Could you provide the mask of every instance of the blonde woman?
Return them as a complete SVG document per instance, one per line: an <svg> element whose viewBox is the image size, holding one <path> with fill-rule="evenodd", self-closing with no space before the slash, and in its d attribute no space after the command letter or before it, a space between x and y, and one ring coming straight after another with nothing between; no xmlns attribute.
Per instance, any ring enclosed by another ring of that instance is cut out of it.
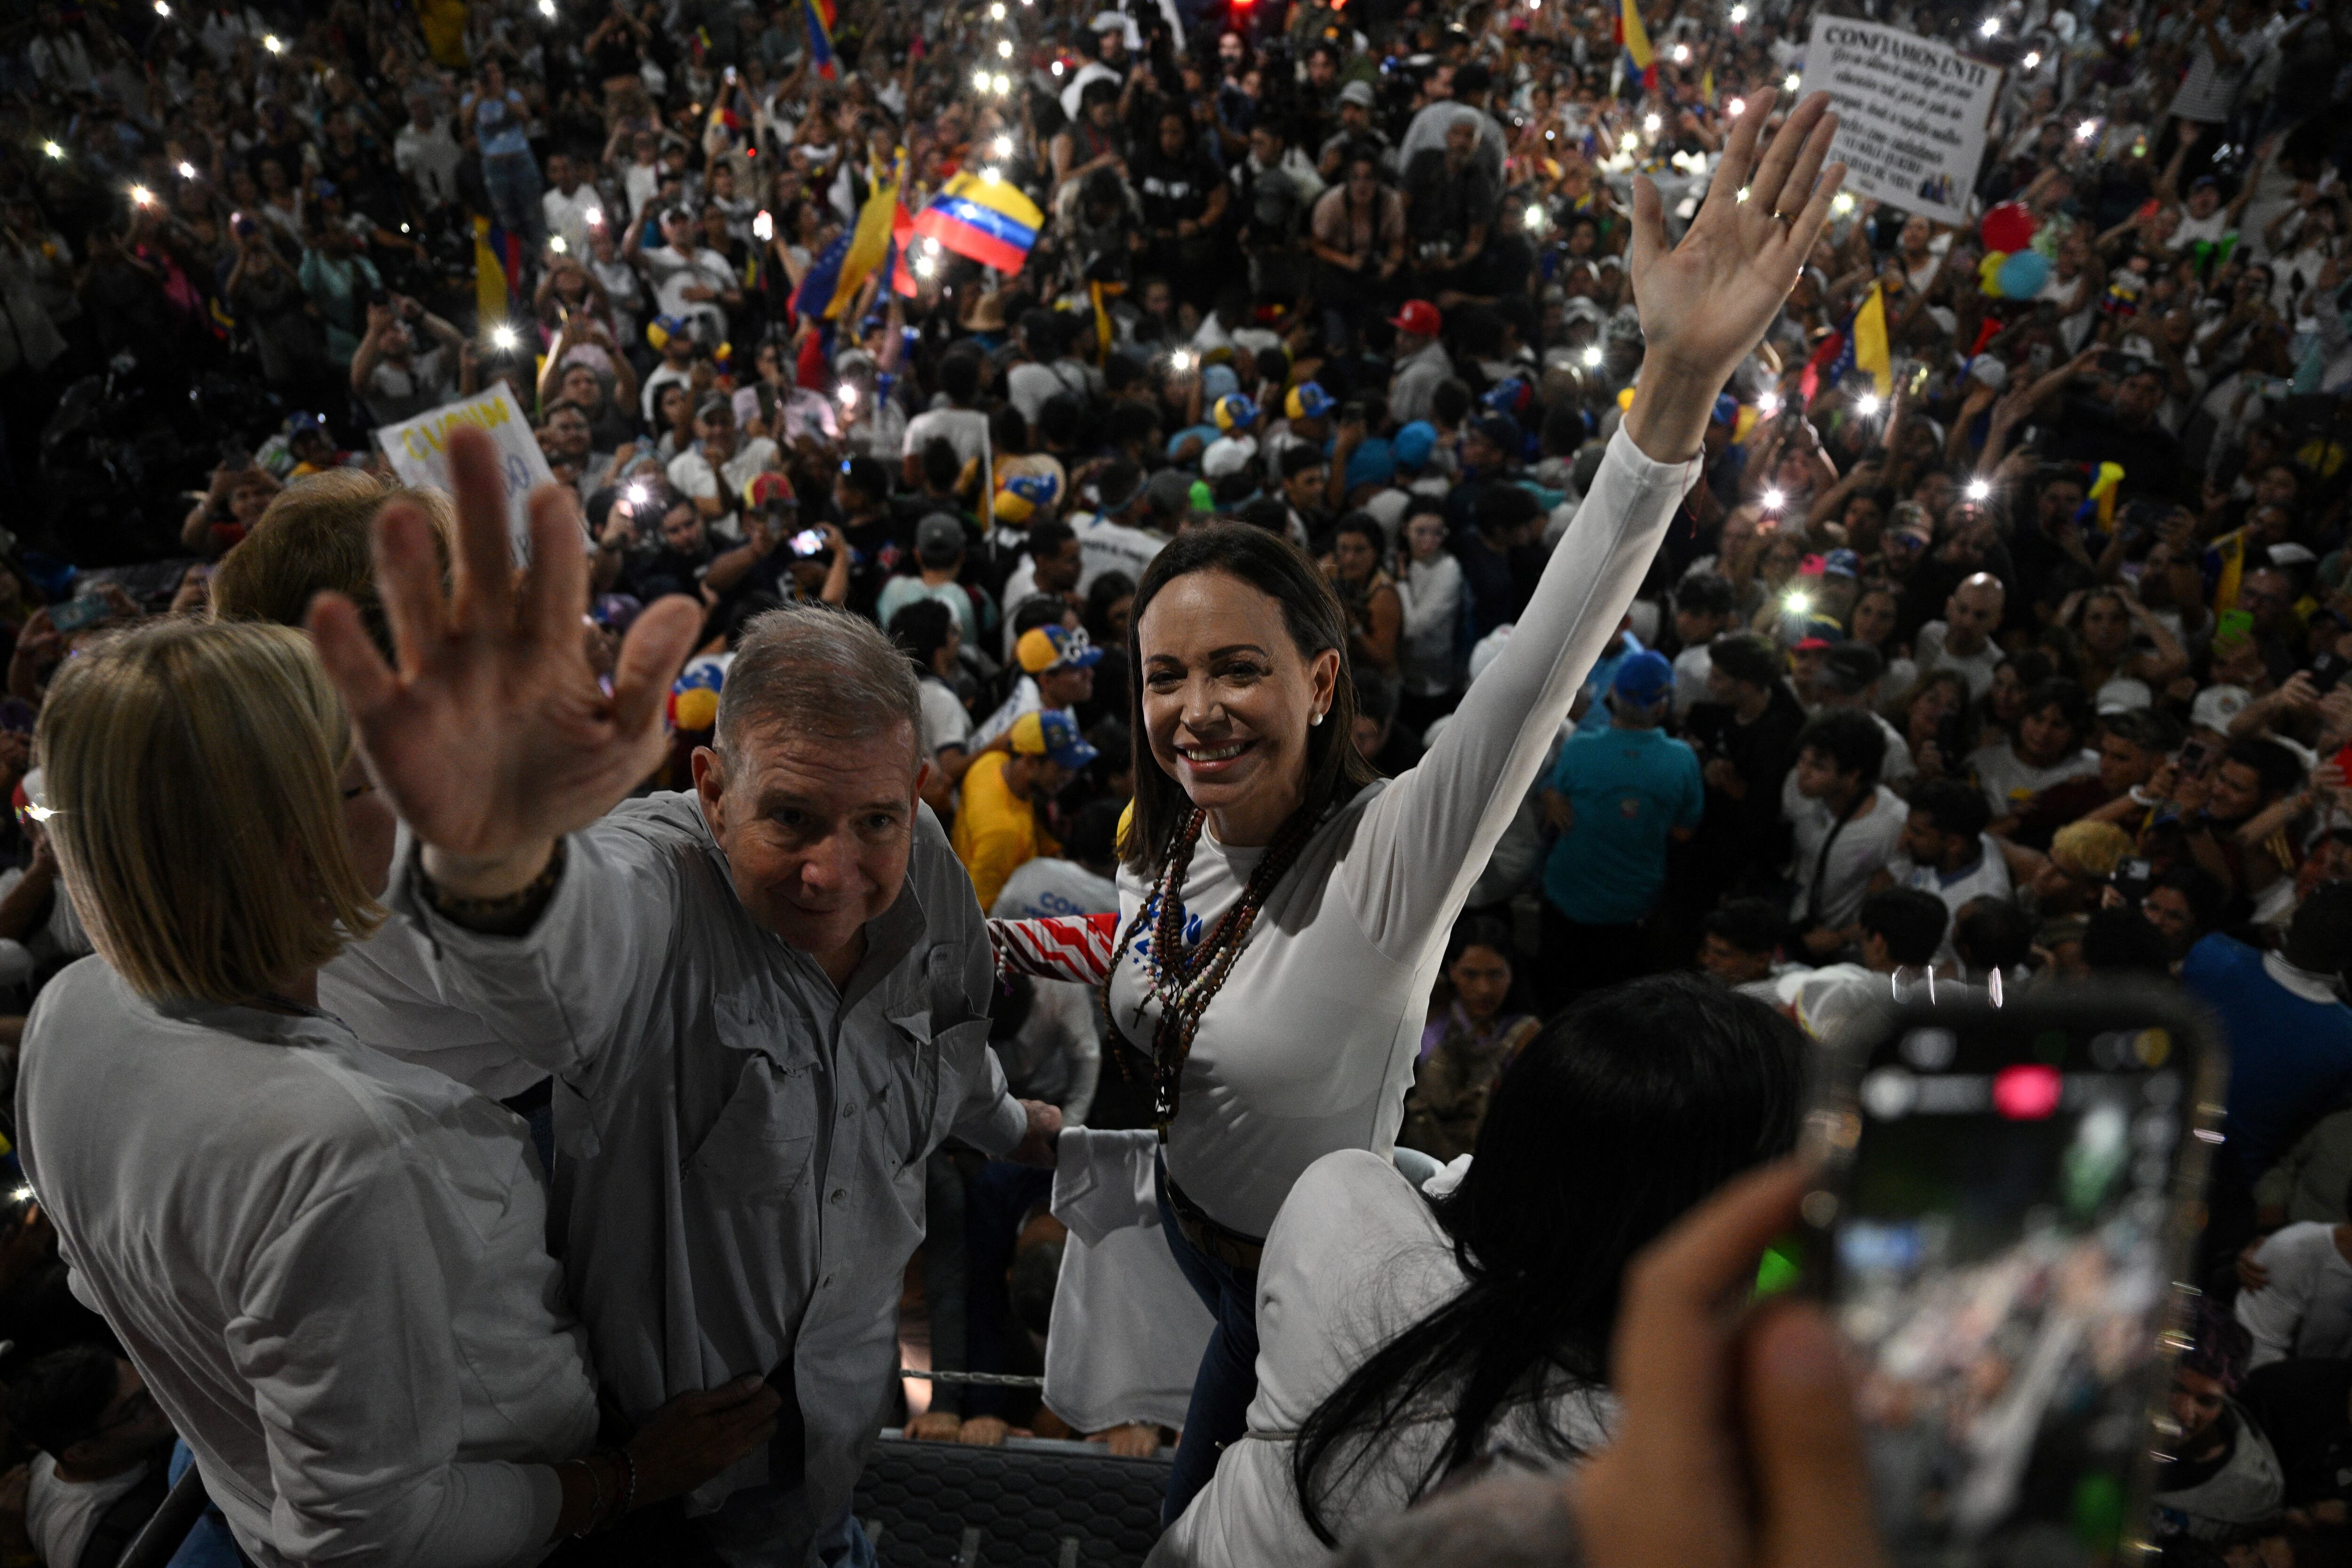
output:
<svg viewBox="0 0 2352 1568"><path fill-rule="evenodd" d="M383 1057L317 1005L319 968L383 918L371 895L385 867L358 864L352 840L390 846L362 817L382 812L355 763L342 710L303 637L287 628L172 618L92 645L58 676L41 716L51 844L100 954L66 969L41 994L25 1034L18 1105L26 1172L58 1231L77 1296L100 1310L194 1459L243 1550L263 1568L341 1559L453 1565L531 1563L562 1539L686 1489L768 1439L778 1402L753 1378L676 1400L624 1448L596 1449L596 1390L544 1240L543 1192L513 1116L442 1075Z"/></svg>

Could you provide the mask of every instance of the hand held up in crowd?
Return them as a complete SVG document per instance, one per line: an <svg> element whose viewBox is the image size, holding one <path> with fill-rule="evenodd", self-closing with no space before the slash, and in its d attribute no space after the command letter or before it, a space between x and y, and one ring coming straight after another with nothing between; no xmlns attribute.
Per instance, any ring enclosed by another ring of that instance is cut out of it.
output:
<svg viewBox="0 0 2352 1568"><path fill-rule="evenodd" d="M556 838L599 818L650 773L661 753L663 697L701 624L701 607L681 595L659 599L633 623L616 658L614 695L604 696L589 667L577 628L586 596L587 566L575 504L564 490L543 485L530 497L531 563L518 574L509 556L503 482L490 438L462 426L451 434L449 454L457 519L453 593L444 593L425 516L411 506L388 506L376 522L377 573L400 656L397 670L383 662L348 598L322 594L309 614L310 630L351 711L372 773L426 847L426 875L458 897L497 898L526 888L541 874Z"/></svg>

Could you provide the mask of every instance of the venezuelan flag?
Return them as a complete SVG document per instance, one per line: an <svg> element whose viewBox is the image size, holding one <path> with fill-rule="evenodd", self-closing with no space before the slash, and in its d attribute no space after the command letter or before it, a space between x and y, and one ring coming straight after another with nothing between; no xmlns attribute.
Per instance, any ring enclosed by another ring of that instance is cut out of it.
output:
<svg viewBox="0 0 2352 1568"><path fill-rule="evenodd" d="M952 177L938 197L914 218L914 233L938 241L945 248L1002 272L1019 272L1044 226L1044 214L1019 188L1000 178L992 180L965 171Z"/></svg>
<svg viewBox="0 0 2352 1568"><path fill-rule="evenodd" d="M902 148L887 174L877 174L838 266L834 290L818 313L825 320L836 318L848 309L868 277L888 262L906 157Z"/></svg>
<svg viewBox="0 0 2352 1568"><path fill-rule="evenodd" d="M1618 40L1638 73L1645 90L1654 91L1659 84L1653 51L1635 0L1621 0L1621 13L1618 25Z"/></svg>
<svg viewBox="0 0 2352 1568"><path fill-rule="evenodd" d="M1828 382L1833 386L1856 369L1871 375L1876 394L1883 398L1892 395L1894 382L1887 338L1884 300L1880 287L1874 283L1860 307L1835 336L1843 342L1829 368Z"/></svg>
<svg viewBox="0 0 2352 1568"><path fill-rule="evenodd" d="M827 318L841 289L841 279L845 262L851 248L854 236L844 234L817 257L803 279L792 300L794 315L803 320L821 321Z"/></svg>
<svg viewBox="0 0 2352 1568"><path fill-rule="evenodd" d="M820 78L829 80L836 78L838 70L833 40L833 30L836 14L833 0L803 0L812 60Z"/></svg>

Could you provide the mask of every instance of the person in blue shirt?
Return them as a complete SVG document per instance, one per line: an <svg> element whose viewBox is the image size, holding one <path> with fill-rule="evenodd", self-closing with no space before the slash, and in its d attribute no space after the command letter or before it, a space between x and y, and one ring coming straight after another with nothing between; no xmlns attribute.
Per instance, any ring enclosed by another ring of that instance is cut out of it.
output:
<svg viewBox="0 0 2352 1568"><path fill-rule="evenodd" d="M1658 728L1671 709L1675 678L1670 661L1653 650L1639 650L1621 658L1608 689L1609 727L1567 739L1541 796L1545 822L1557 835L1545 865L1541 984L1549 1011L1589 991L1645 973L1654 966L1643 926L1665 879L1668 842L1690 837L1700 822L1706 794L1693 749Z"/></svg>
<svg viewBox="0 0 2352 1568"><path fill-rule="evenodd" d="M2352 883L2326 883L2315 889L2295 911L2281 952L2266 953L2216 931L2192 946L2180 969L2180 981L2216 1015L2231 1051L2223 1135L2209 1191L2209 1218L2203 1253L2207 1258L2231 1258L2252 1230L2252 1185L2308 1124L2352 1098L2352 1009L2340 999L2347 962L2352 962Z"/></svg>

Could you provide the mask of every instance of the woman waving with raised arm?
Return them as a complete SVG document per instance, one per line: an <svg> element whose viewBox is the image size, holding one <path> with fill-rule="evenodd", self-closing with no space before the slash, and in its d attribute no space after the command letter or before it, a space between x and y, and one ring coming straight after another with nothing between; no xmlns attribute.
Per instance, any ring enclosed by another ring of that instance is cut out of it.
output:
<svg viewBox="0 0 2352 1568"><path fill-rule="evenodd" d="M1507 645L1419 766L1383 783L1354 751L1346 616L1312 561L1263 531L1231 525L1187 531L1155 557L1136 594L1129 641L1138 757L1116 922L1014 922L996 931L1009 967L1100 981L1118 1036L1147 1065L1160 1135L1163 1220L1179 1264L1219 1320L1195 1388L1167 1505L1172 1519L1213 1470L1218 1445L1239 1435L1255 1385L1256 1250L1299 1172L1336 1149L1391 1150L1446 934L1598 656L1613 636L1699 464L1713 399L1780 310L1843 173L1823 167L1834 123L1819 94L1800 107L1759 162L1757 144L1770 102L1762 93L1740 121L1706 200L1679 246L1669 246L1655 188L1637 181L1631 273L1647 343L1635 400Z"/></svg>

